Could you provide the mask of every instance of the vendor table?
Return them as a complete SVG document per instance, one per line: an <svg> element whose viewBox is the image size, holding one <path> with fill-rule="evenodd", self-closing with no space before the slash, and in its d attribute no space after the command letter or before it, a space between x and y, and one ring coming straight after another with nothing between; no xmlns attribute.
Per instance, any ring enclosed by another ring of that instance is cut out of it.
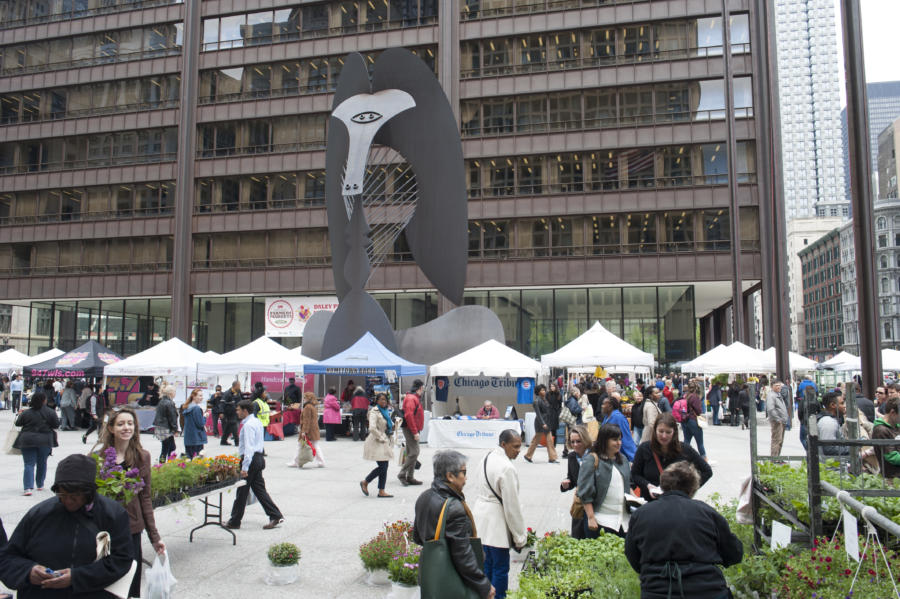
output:
<svg viewBox="0 0 900 599"><path fill-rule="evenodd" d="M156 410L155 408L136 408L135 411L137 415L138 419L139 430L144 431L153 428L153 422L155 418Z"/></svg>
<svg viewBox="0 0 900 599"><path fill-rule="evenodd" d="M223 517L223 494L232 490L247 483L242 480L230 485L213 490L209 492L190 497L170 504L155 507L154 511L164 510L171 507L176 507L184 505L191 501L196 500L200 501L204 506L204 516L203 523L191 530L189 537L189 542L193 542L193 536L196 531L207 526L214 526L222 529L231 534L233 541L233 545L236 545L236 536L233 531L224 526Z"/></svg>
<svg viewBox="0 0 900 599"><path fill-rule="evenodd" d="M463 419L455 420L430 419L428 433L428 446L435 448L492 448L498 446L500 433L505 430L512 429L521 433L522 427L520 421Z"/></svg>

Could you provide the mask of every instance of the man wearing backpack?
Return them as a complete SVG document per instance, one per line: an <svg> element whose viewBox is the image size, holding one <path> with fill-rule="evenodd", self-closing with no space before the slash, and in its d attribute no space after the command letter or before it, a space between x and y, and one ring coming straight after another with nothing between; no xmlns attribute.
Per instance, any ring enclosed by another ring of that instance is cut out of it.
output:
<svg viewBox="0 0 900 599"><path fill-rule="evenodd" d="M420 398L424 390L424 383L417 378L413 383L411 390L402 398L401 409L403 416L402 432L404 436L407 456L401 469L398 478L404 486L413 485L421 485L423 481L415 480L414 475L415 466L419 452L419 434L424 426L424 413L421 403Z"/></svg>

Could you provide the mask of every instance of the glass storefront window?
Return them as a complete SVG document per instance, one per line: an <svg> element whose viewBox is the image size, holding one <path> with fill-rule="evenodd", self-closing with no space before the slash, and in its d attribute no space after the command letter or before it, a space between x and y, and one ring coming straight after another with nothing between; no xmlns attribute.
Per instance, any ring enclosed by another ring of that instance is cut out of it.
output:
<svg viewBox="0 0 900 599"><path fill-rule="evenodd" d="M624 322L624 339L628 342L644 351L659 355L659 349L656 287L650 287L630 288L626 286L623 290Z"/></svg>
<svg viewBox="0 0 900 599"><path fill-rule="evenodd" d="M557 289L555 295L556 347L561 347L583 333L590 325L588 318L588 294L586 289Z"/></svg>
<svg viewBox="0 0 900 599"><path fill-rule="evenodd" d="M520 320L521 304L521 291L514 291L491 291L489 297L490 309L497 315L503 326L507 346L522 352L522 332Z"/></svg>
<svg viewBox="0 0 900 599"><path fill-rule="evenodd" d="M536 358L543 354L552 352L555 348L554 331L553 325L554 317L553 290L522 290L522 314L524 338L524 346L523 353Z"/></svg>

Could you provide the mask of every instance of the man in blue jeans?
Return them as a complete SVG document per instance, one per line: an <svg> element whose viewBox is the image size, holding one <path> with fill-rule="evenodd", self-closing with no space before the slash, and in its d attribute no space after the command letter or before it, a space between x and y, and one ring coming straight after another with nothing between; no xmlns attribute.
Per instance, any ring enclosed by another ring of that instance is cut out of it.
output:
<svg viewBox="0 0 900 599"><path fill-rule="evenodd" d="M518 495L519 483L516 469L512 462L519 454L522 444L521 436L516 430L508 429L500 433L500 446L489 453L475 466L483 484L472 511L483 544L485 555L484 572L494 588L496 599L503 599L507 593L510 556L510 547L520 552L526 543L527 537L522 510Z"/></svg>

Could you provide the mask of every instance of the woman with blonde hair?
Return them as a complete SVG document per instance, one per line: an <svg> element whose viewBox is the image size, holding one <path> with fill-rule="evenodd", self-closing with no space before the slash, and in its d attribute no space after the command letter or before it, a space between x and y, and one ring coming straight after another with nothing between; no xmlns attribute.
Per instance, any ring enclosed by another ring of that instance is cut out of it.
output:
<svg viewBox="0 0 900 599"><path fill-rule="evenodd" d="M199 404L203 401L202 390L196 387L191 393L184 405L182 407L182 415L184 420L183 431L185 450L188 457L193 458L201 452L207 440L207 436L205 428L206 421L203 409Z"/></svg>
<svg viewBox="0 0 900 599"><path fill-rule="evenodd" d="M139 564L128 597L136 598L140 597L141 576L141 532L146 531L154 549L159 554L164 554L165 546L156 527L151 500L151 455L140 444L137 415L131 407L123 407L111 414L103 430L98 453L106 459L107 463L113 460L115 465L127 471L133 476L139 476L144 485L138 493L125 507L129 517L133 548L133 556ZM106 454L112 448L115 457Z"/></svg>

